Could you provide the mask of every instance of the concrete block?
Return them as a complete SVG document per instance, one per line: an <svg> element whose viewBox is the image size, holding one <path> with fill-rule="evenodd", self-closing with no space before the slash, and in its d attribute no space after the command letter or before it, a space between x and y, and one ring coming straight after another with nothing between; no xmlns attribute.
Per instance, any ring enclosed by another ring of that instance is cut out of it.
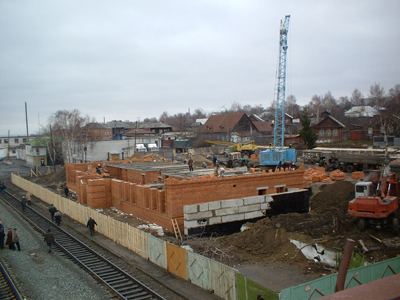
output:
<svg viewBox="0 0 400 300"><path fill-rule="evenodd" d="M250 219L262 217L265 215L260 211L254 211L252 212L245 213L245 217L246 221L248 219Z"/></svg>
<svg viewBox="0 0 400 300"><path fill-rule="evenodd" d="M198 211L198 205L196 204L192 205L185 205L183 208L184 214L197 213Z"/></svg>
<svg viewBox="0 0 400 300"><path fill-rule="evenodd" d="M265 196L265 201L266 203L270 202L274 201L273 200L272 196L268 195L269 196Z"/></svg>
<svg viewBox="0 0 400 300"><path fill-rule="evenodd" d="M243 199L244 201L244 205L250 205L254 204L263 203L264 201L264 196L256 196L252 197L247 197Z"/></svg>
<svg viewBox="0 0 400 300"><path fill-rule="evenodd" d="M222 222L223 223L233 222L235 221L244 220L244 218L245 214L243 213L239 214L229 215L222 216L221 220Z"/></svg>
<svg viewBox="0 0 400 300"><path fill-rule="evenodd" d="M221 208L221 201L215 201L213 202L209 202L208 205L209 210L216 210Z"/></svg>
<svg viewBox="0 0 400 300"><path fill-rule="evenodd" d="M209 209L209 203L202 203L198 205L199 207L199 212L208 211Z"/></svg>
<svg viewBox="0 0 400 300"><path fill-rule="evenodd" d="M215 210L215 216L221 216L237 214L239 211L239 207L231 207L229 208L224 208L217 210Z"/></svg>
<svg viewBox="0 0 400 300"><path fill-rule="evenodd" d="M221 224L222 220L221 222L221 217L213 217L208 220L208 225Z"/></svg>
<svg viewBox="0 0 400 300"><path fill-rule="evenodd" d="M248 212L256 211L260 211L261 209L261 204L254 204L252 205L248 205L240 207L239 208L239 213Z"/></svg>
<svg viewBox="0 0 400 300"><path fill-rule="evenodd" d="M187 228L194 228L199 227L199 225L197 221L198 220L194 220L190 221L184 220L184 226L185 230Z"/></svg>
<svg viewBox="0 0 400 300"><path fill-rule="evenodd" d="M263 210L267 210L271 209L270 203L268 202L266 203L262 203L260 209Z"/></svg>
<svg viewBox="0 0 400 300"><path fill-rule="evenodd" d="M213 215L212 211L204 211L206 212L201 212L190 214L184 214L184 219L187 220L191 221L192 220L197 220L209 218L213 216Z"/></svg>
<svg viewBox="0 0 400 300"><path fill-rule="evenodd" d="M221 208L227 208L234 207L243 206L243 199L233 199L229 200L222 200L221 203Z"/></svg>

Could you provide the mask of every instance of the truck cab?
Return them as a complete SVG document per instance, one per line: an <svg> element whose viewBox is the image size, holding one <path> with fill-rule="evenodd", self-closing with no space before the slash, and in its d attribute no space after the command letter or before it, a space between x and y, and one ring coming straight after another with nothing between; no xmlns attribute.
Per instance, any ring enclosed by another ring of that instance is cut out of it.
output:
<svg viewBox="0 0 400 300"><path fill-rule="evenodd" d="M373 183L371 182L360 182L355 184L355 198L362 197L368 197L373 195Z"/></svg>
<svg viewBox="0 0 400 300"><path fill-rule="evenodd" d="M143 145L145 144L136 144L135 151L138 152L147 152L147 148Z"/></svg>
<svg viewBox="0 0 400 300"><path fill-rule="evenodd" d="M147 147L148 151L153 151L151 152L158 151L159 151L159 149L157 145L155 144L148 144Z"/></svg>

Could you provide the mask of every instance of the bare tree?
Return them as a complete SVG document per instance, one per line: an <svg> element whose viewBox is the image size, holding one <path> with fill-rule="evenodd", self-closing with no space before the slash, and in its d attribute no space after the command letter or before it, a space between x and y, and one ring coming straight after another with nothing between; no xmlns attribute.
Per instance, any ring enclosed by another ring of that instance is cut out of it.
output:
<svg viewBox="0 0 400 300"><path fill-rule="evenodd" d="M235 101L235 103L234 101L231 105L230 111L233 112L242 112L243 110L242 105L239 103Z"/></svg>
<svg viewBox="0 0 400 300"><path fill-rule="evenodd" d="M169 117L169 116L168 112L164 111L159 118L159 121L162 122L167 123L167 121Z"/></svg>
<svg viewBox="0 0 400 300"><path fill-rule="evenodd" d="M337 102L330 91L326 92L328 93L325 93L321 101L322 107L323 105L324 110L330 113L331 113L335 106L337 106Z"/></svg>
<svg viewBox="0 0 400 300"><path fill-rule="evenodd" d="M350 101L354 106L365 106L365 101L364 97L360 91L356 88L353 92L351 96Z"/></svg>
<svg viewBox="0 0 400 300"><path fill-rule="evenodd" d="M339 107L343 108L344 110L348 110L353 106L352 103L347 96L343 96L345 97L339 97L338 102Z"/></svg>
<svg viewBox="0 0 400 300"><path fill-rule="evenodd" d="M87 135L83 134L82 127L89 123L94 121L94 119L91 119L88 115L84 117L81 114L79 110L75 109L71 111L65 110L59 110L54 114L49 117L49 126L51 126L53 134L56 137L61 138L62 142L62 152L64 161L71 163L73 159L74 150L83 151L88 138ZM78 149L75 148L77 145Z"/></svg>
<svg viewBox="0 0 400 300"><path fill-rule="evenodd" d="M322 99L321 96L315 95L314 95L309 103L306 108L307 108L307 112L308 110L311 115L311 116L315 116L319 122L319 120L320 116L323 111L322 103Z"/></svg>
<svg viewBox="0 0 400 300"><path fill-rule="evenodd" d="M378 107L378 109L386 107L388 104L388 100L390 100L386 97L386 93L384 87L383 87L378 83L373 84L375 85L371 85L369 95L369 105Z"/></svg>
<svg viewBox="0 0 400 300"><path fill-rule="evenodd" d="M206 114L204 110L200 108L198 108L194 110L193 118L196 119L205 118L206 116Z"/></svg>
<svg viewBox="0 0 400 300"><path fill-rule="evenodd" d="M297 100L295 96L294 95L290 95L286 98L286 102L285 109L286 113L287 113L293 117L297 117L295 116L299 113L300 109L299 105L296 104Z"/></svg>

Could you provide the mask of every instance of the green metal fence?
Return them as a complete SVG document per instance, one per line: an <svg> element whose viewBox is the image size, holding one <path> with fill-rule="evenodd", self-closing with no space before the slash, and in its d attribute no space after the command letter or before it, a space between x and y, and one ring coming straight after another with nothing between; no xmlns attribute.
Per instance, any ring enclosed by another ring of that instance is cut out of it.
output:
<svg viewBox="0 0 400 300"><path fill-rule="evenodd" d="M370 265L350 270L346 275L345 289L354 287L376 280L399 273L400 273L400 256L392 259L387 260ZM323 296L329 295L334 293L335 285L336 287L337 274L333 274L298 286L287 288L281 291L280 295L280 299L301 300L307 300L316 299Z"/></svg>

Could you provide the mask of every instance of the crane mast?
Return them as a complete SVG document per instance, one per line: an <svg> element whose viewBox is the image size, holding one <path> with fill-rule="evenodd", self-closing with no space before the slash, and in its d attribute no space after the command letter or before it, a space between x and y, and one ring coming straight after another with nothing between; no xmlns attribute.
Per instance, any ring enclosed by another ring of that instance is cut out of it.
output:
<svg viewBox="0 0 400 300"><path fill-rule="evenodd" d="M289 23L290 15L286 15L284 21L281 21L280 32L280 39L279 43L280 51L279 56L278 77L277 96L275 117L274 130L274 147L283 150L284 148L285 118L285 98L286 76L286 67L287 47L288 49L287 40L287 36L289 27Z"/></svg>

